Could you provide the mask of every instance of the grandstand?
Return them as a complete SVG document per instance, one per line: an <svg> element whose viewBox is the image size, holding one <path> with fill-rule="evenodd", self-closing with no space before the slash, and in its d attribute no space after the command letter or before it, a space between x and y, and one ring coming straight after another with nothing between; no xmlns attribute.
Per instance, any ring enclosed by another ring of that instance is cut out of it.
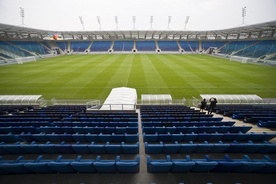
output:
<svg viewBox="0 0 276 184"><path fill-rule="evenodd" d="M188 103L185 98L174 102L169 92L173 90L184 90L176 88L182 84L176 77L171 81L160 75L161 81L153 78L149 86L158 83L165 84L171 82L176 85L169 89L156 87L156 94L141 94L143 101L139 102L136 90L119 86L122 80L126 85L130 80L130 70L137 71L134 76L139 81L143 80L139 67L143 68L148 77L158 69L169 75L178 67L182 68L173 76L180 76L187 80L198 78L215 78L212 70L210 76L197 76L191 71L185 76L182 70L190 70L180 65L183 58L177 57L192 54L200 60L206 60L205 54L214 60L220 57L239 61L275 65L276 61L276 21L256 25L213 31L104 31L60 32L61 40L51 39L50 31L0 24L0 67L18 63L23 64L30 61L40 61L41 58L50 57L56 58L50 68L42 68L51 60L42 60L44 65L39 66L43 72L25 73L38 80L40 75L47 75L57 83L52 84L47 80L36 83L35 92L39 92L38 85L79 87L76 91L57 91L63 96L73 96L72 92L84 96L83 92L98 93L100 88L108 88L108 83L115 80L111 85L114 89L102 105L98 99L92 101L57 99L53 96L51 100L44 99L42 95L26 95L0 94L0 183L38 183L79 183L230 183L270 183L275 180L276 144L276 118L275 91L266 92L273 98L268 101L256 95L248 94L235 94L234 90L229 94L201 94L200 98L194 98ZM215 96L219 101L214 114L206 114L208 107L201 113L197 104L204 98L208 99ZM178 62L168 65L139 65L144 58L156 57L160 54L165 54L162 60L158 58L155 63L165 63L169 59L174 59ZM71 69L66 71L65 66L73 63L78 70L76 76L85 75L84 79L71 82ZM247 84L239 77L236 86L241 84L260 88L257 77ZM64 66L56 73L49 72L60 63ZM95 65L88 65L92 61L84 59L88 56L95 57ZM96 79L96 89L88 85L90 81ZM224 79L218 84L219 88L226 88ZM82 72L90 69L95 66L95 71L87 74ZM203 69L197 63L196 72L201 73ZM98 66L113 69L108 73ZM117 62L112 62L113 58L107 58L114 53ZM129 58L138 55L132 63L128 63ZM211 88L216 85L207 84L202 88ZM55 56L65 55L66 62L62 62L62 57ZM81 83L89 88L80 89ZM103 82L99 75L107 76ZM18 72L24 72L24 68L18 68ZM59 81L56 75L66 80ZM25 88L34 85L26 83ZM216 73L224 73L225 68ZM146 88L139 83L138 88ZM197 85L197 79L191 85ZM116 74L119 78L111 78ZM8 86L13 89L18 86ZM85 62L79 62L82 58ZM50 88L50 92L56 88Z"/></svg>
<svg viewBox="0 0 276 184"><path fill-rule="evenodd" d="M103 32L99 31L83 32L59 32L59 40L55 40L49 35L48 31L25 28L10 25L0 24L1 29L0 34L1 41L0 44L0 61L2 64L15 62L15 58L26 57L30 56L35 57L57 54L86 53L92 54L95 53L149 53L195 53L212 54L241 61L275 64L275 37L275 21L265 23L222 30L212 31L131 31L111 31Z"/></svg>

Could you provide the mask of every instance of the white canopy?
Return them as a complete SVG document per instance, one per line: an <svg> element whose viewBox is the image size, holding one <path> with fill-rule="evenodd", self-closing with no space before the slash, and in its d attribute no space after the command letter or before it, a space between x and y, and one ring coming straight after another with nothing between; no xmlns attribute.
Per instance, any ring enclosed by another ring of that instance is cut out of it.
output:
<svg viewBox="0 0 276 184"><path fill-rule="evenodd" d="M120 87L118 88L113 88L109 95L103 104L100 110L135 110L135 106L137 103L137 94L136 89L124 87Z"/></svg>
<svg viewBox="0 0 276 184"><path fill-rule="evenodd" d="M142 94L141 96L142 104L150 104L148 105L153 104L170 104L172 103L172 99L171 95L167 94Z"/></svg>
<svg viewBox="0 0 276 184"><path fill-rule="evenodd" d="M42 95L0 95L0 104L3 105L38 105L40 104L39 101L41 99Z"/></svg>
<svg viewBox="0 0 276 184"><path fill-rule="evenodd" d="M262 98L254 94L246 94L242 95L238 94L202 94L200 95L202 99L206 99L206 101L209 101L210 97L211 99L212 97L217 99L218 103L259 103L263 102Z"/></svg>

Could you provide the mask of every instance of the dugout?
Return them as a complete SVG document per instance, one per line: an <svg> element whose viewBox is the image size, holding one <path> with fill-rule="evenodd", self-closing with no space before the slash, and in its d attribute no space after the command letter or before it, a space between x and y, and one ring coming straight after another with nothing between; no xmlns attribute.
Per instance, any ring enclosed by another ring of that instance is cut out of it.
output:
<svg viewBox="0 0 276 184"><path fill-rule="evenodd" d="M212 99L212 97L217 99L218 103L230 103L228 104L236 103L240 104L241 103L262 103L263 101L263 99L257 95L255 94L243 94L245 95L237 94L200 94L201 99L206 99L207 103L211 97Z"/></svg>

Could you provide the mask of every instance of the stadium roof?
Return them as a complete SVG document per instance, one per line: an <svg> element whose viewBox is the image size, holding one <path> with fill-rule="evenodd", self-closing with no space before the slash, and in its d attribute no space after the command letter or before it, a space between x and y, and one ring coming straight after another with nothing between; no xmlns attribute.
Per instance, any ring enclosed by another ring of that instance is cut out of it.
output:
<svg viewBox="0 0 276 184"><path fill-rule="evenodd" d="M257 39L276 39L276 21L271 21L273 22L269 22L252 25L247 25L228 29L218 30L197 31L183 30L122 30L106 31L102 30L96 31L60 31L42 30L19 26L10 25L4 24L0 24L0 40L50 40L54 34L58 34L58 37L62 40L134 40L132 39L141 40L163 39L166 40L220 40Z"/></svg>

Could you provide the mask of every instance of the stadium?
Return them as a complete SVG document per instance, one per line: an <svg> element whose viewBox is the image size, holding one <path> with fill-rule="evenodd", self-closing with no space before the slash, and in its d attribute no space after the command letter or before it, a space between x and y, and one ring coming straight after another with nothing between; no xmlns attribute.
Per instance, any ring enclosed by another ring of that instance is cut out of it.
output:
<svg viewBox="0 0 276 184"><path fill-rule="evenodd" d="M275 131L276 123L276 20L252 25L244 25L227 29L199 31L181 30L136 30L54 31L0 23L0 166L0 183L150 183L186 183L220 183L233 184L272 183L276 178L276 135ZM212 98L217 99L217 105L209 114ZM207 100L207 106L200 107L203 98Z"/></svg>

